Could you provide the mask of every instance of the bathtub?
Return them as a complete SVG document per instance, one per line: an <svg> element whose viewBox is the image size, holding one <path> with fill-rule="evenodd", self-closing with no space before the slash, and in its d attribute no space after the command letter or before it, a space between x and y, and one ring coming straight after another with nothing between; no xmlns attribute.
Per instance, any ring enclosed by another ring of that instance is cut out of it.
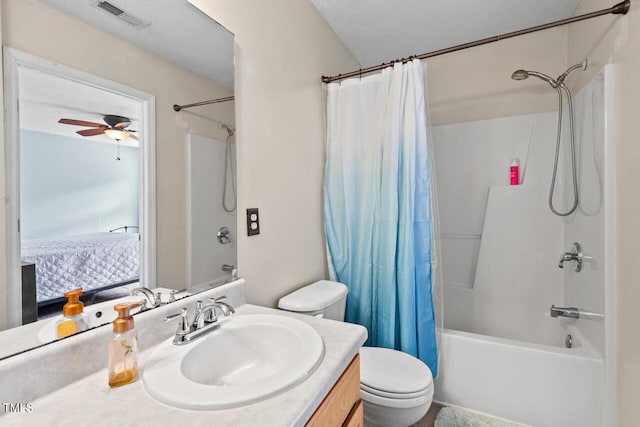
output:
<svg viewBox="0 0 640 427"><path fill-rule="evenodd" d="M442 404L458 406L527 425L538 427L556 427L560 426L599 427L603 426L604 386L604 368L603 359L581 339L579 332L574 329L566 329L573 337L573 348L549 346L447 329L443 329L441 334L439 375L435 383L434 401Z"/></svg>

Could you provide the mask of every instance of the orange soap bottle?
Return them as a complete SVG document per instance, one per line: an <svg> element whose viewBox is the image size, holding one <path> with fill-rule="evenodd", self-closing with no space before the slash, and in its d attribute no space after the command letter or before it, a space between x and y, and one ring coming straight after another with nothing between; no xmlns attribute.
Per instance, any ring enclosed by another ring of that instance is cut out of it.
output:
<svg viewBox="0 0 640 427"><path fill-rule="evenodd" d="M133 317L130 313L130 309L141 305L141 302L116 304L113 309L118 312L118 316L113 322L113 334L109 343L109 365L108 369L109 383L109 387L118 387L132 382L136 380L138 373L137 358L138 360L137 333L134 326L134 321Z"/></svg>
<svg viewBox="0 0 640 427"><path fill-rule="evenodd" d="M83 312L83 303L79 301L79 298L82 294L82 288L78 288L63 294L69 300L63 307L63 317L57 321L55 329L57 338L65 337L87 329L88 323L86 316Z"/></svg>

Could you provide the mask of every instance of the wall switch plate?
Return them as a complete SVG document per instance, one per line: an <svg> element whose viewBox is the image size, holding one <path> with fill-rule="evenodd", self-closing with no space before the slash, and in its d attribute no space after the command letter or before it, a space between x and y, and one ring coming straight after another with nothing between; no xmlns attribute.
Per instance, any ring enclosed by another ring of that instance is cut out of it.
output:
<svg viewBox="0 0 640 427"><path fill-rule="evenodd" d="M246 209L247 215L247 235L250 236L260 234L259 219L258 212L258 208L250 208Z"/></svg>

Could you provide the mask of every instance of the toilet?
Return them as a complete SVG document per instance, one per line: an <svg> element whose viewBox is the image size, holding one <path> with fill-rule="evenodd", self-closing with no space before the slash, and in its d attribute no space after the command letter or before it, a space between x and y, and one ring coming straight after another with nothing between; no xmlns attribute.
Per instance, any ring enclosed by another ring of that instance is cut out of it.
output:
<svg viewBox="0 0 640 427"><path fill-rule="evenodd" d="M426 413L431 405L434 389L432 374L428 366L418 359L408 354L391 349L372 347L362 347L360 351L360 395L364 405L365 426L382 426L405 427L417 423ZM343 321L348 290L346 286L340 283L324 280L313 283L281 298L278 305L280 309L334 320Z"/></svg>

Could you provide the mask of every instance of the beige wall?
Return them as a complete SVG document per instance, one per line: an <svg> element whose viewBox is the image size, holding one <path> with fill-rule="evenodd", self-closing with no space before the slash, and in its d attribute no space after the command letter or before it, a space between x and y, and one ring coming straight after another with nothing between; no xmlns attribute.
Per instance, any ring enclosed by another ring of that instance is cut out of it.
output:
<svg viewBox="0 0 640 427"><path fill-rule="evenodd" d="M157 280L159 285L180 288L185 288L187 275L186 254L186 135L189 130L224 141L226 133L217 127L217 123L206 118L211 118L234 126L234 103L218 104L175 114L171 107L174 103L182 104L230 95L229 91L155 55L131 45L106 33L99 31L76 19L65 15L35 0L2 0L2 44L156 95L157 251ZM4 283L0 288L0 297L5 290ZM4 230L1 231L0 240L4 240ZM4 261L4 257L0 257L0 269ZM4 170L0 175L4 181Z"/></svg>
<svg viewBox="0 0 640 427"><path fill-rule="evenodd" d="M640 3L633 1L631 11L624 17L604 17L572 25L569 30L568 45L570 63L578 62L587 56L591 65L586 73L582 73L578 85L582 85L607 63L614 63L614 92L615 126L617 222L617 292L618 410L618 425L628 427L637 426L640 418L640 406L638 402L640 395L640 341L638 332L640 299L640 283L637 267L640 256L640 222L637 215L640 210L640 191L638 187L638 168L640 164ZM580 14L610 7L612 3L607 0L582 0L575 14Z"/></svg>
<svg viewBox="0 0 640 427"><path fill-rule="evenodd" d="M510 78L512 72L518 69L536 70L555 77L566 69L567 49L567 27L562 27L535 33L445 55L427 59L427 97L432 125L446 124L551 111L557 110L557 93L538 79L515 81Z"/></svg>
<svg viewBox="0 0 640 427"><path fill-rule="evenodd" d="M324 103L320 75L337 73L360 67L309 1L293 0L253 0L237 1L215 0L192 0L192 2L236 35L236 61L237 139L239 215L238 222L238 261L240 274L247 279L248 302L269 306L275 305L278 298L303 284L326 277L326 261L322 217L322 194L324 159ZM260 208L261 235L246 237L245 208Z"/></svg>

